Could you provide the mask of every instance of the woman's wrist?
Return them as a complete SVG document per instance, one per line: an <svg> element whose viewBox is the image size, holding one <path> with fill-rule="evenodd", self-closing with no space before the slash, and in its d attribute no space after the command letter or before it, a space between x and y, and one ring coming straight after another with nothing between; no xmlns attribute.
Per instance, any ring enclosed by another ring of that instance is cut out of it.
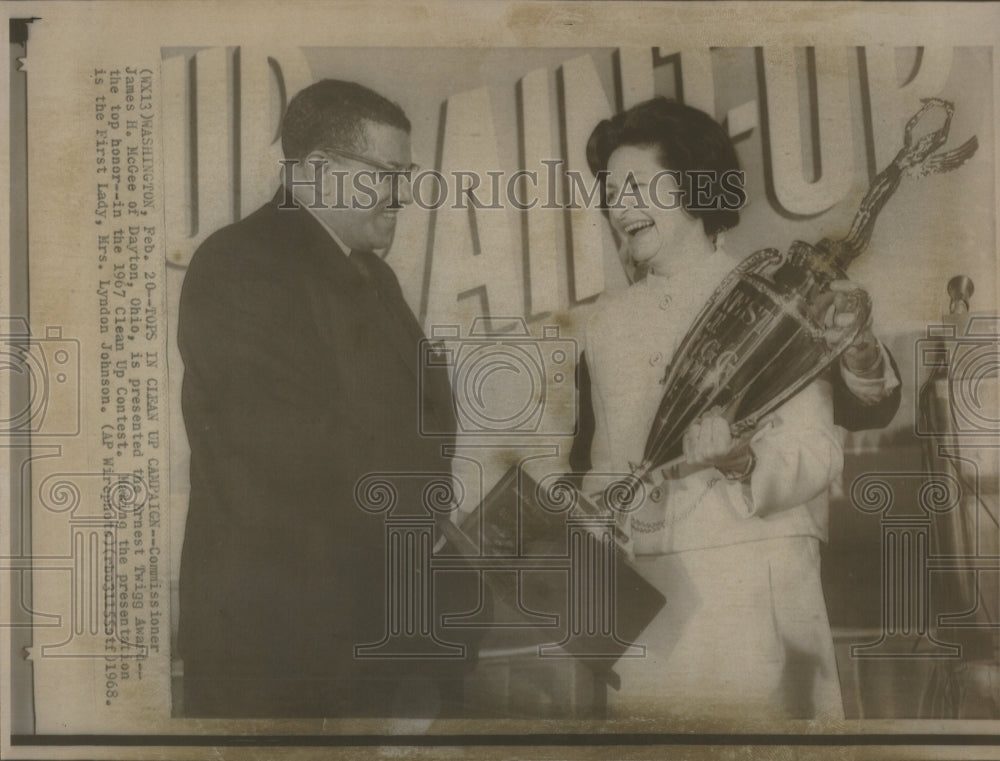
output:
<svg viewBox="0 0 1000 761"><path fill-rule="evenodd" d="M882 362L883 358L879 344L872 335L871 340L866 340L861 345L849 347L842 357L841 360L845 368L856 376L863 377L877 377L883 370Z"/></svg>
<svg viewBox="0 0 1000 761"><path fill-rule="evenodd" d="M719 472L728 480L743 483L749 482L756 464L756 457L751 449L748 448L742 461L718 467Z"/></svg>

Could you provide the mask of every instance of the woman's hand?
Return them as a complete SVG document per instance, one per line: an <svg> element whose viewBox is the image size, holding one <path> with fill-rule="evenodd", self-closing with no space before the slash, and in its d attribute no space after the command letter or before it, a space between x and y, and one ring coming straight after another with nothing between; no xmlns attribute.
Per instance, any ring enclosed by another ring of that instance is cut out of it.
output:
<svg viewBox="0 0 1000 761"><path fill-rule="evenodd" d="M879 345L872 332L872 321L870 313L863 317L860 306L865 298L865 288L849 280L838 280L830 283L830 288L827 294L829 301L824 316L825 339L831 345L838 343L847 332L858 330L855 339L842 356L841 361L849 371L862 377L878 377L884 373ZM859 330L857 326L862 318L866 318Z"/></svg>
<svg viewBox="0 0 1000 761"><path fill-rule="evenodd" d="M750 469L752 456L748 438L734 439L731 434L729 422L715 411L710 412L692 424L684 436L683 445L685 458L689 464L700 466L712 466L725 473L743 473Z"/></svg>

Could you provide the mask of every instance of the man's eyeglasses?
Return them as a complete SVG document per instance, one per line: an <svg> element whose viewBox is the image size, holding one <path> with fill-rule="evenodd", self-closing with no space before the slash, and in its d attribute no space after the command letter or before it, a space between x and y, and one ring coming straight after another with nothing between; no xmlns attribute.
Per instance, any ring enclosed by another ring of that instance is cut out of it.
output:
<svg viewBox="0 0 1000 761"><path fill-rule="evenodd" d="M381 181L386 176L396 175L409 182L413 173L419 172L419 165L412 163L406 167L394 166L363 155L336 148L326 148L325 151L345 158L360 162L379 170L379 174L378 179Z"/></svg>

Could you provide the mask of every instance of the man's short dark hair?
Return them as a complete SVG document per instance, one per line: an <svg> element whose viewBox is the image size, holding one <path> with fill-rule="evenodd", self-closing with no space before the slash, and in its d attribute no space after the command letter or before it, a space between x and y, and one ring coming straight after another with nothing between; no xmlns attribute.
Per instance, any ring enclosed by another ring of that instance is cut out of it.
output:
<svg viewBox="0 0 1000 761"><path fill-rule="evenodd" d="M340 148L346 150L356 150L363 147L365 121L392 126L409 133L412 125L401 107L367 87L354 82L330 79L324 79L301 90L292 98L282 119L281 136L284 158L304 160L311 151L324 148Z"/></svg>
<svg viewBox="0 0 1000 761"><path fill-rule="evenodd" d="M711 172L715 180L708 193L714 198L723 192L718 182L725 174L739 171L739 161L733 144L723 127L706 113L690 106L660 96L640 103L599 123L590 136L587 147L587 159L591 170L601 179L602 203L606 203L603 178L611 154L621 146L649 146L657 149L662 168L680 172L682 179L680 183L684 208L693 216L701 219L707 235L711 236L735 226L739 220L739 212L732 208L692 208L691 199L695 197L689 173Z"/></svg>

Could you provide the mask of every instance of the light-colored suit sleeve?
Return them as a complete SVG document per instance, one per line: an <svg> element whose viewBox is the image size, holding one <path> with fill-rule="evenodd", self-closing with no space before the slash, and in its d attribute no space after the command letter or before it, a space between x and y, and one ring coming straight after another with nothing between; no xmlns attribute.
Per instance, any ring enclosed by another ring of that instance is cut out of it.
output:
<svg viewBox="0 0 1000 761"><path fill-rule="evenodd" d="M838 363L840 372L849 391L865 405L874 405L889 395L901 383L893 369L883 344L879 341L878 346L883 372L873 378L862 377L849 370L843 360Z"/></svg>
<svg viewBox="0 0 1000 761"><path fill-rule="evenodd" d="M832 421L832 391L828 382L820 380L811 384L762 421L750 444L757 461L748 487L743 487L743 499L735 504L745 504L747 516L764 516L801 505L825 492L833 481L841 475L843 464L843 449Z"/></svg>

